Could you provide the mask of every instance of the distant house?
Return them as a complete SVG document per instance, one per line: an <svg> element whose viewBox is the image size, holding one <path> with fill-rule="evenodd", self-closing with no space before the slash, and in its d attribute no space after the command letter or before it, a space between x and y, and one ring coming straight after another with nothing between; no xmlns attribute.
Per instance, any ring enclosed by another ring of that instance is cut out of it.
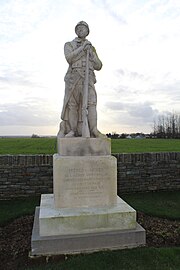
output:
<svg viewBox="0 0 180 270"><path fill-rule="evenodd" d="M138 135L134 138L137 139L142 139L147 138L141 134L139 135Z"/></svg>
<svg viewBox="0 0 180 270"><path fill-rule="evenodd" d="M128 139L132 139L132 137L133 136L129 135L125 137Z"/></svg>

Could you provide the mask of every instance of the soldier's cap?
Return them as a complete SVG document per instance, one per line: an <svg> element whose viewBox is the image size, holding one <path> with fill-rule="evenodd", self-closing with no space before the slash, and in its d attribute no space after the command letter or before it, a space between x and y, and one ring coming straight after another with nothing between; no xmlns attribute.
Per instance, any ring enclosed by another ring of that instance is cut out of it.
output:
<svg viewBox="0 0 180 270"><path fill-rule="evenodd" d="M75 33L78 34L76 32L77 28L79 25L83 25L87 27L88 31L88 35L90 31L89 32L89 27L87 23L84 21L80 21L80 23L79 21L75 27Z"/></svg>

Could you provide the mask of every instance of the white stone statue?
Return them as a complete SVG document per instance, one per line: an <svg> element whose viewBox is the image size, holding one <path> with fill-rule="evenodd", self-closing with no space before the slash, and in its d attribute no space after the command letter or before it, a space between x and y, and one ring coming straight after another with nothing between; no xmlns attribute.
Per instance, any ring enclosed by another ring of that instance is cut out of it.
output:
<svg viewBox="0 0 180 270"><path fill-rule="evenodd" d="M93 138L102 137L106 137L98 131L97 126L97 113L96 109L97 99L96 91L94 85L96 81L94 70L100 70L102 67L102 63L98 57L95 49L90 42L86 38L89 33L89 27L87 23L81 20L75 27L76 38L70 42L65 43L64 49L65 57L69 65L69 67L64 79L65 81L65 93L63 107L61 117L63 121L60 124L60 129L58 135L60 137L95 137Z"/></svg>

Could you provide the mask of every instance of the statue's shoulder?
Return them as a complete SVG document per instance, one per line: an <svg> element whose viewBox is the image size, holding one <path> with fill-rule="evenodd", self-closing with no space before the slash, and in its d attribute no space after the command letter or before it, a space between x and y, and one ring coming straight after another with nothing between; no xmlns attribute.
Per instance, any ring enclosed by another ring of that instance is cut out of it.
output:
<svg viewBox="0 0 180 270"><path fill-rule="evenodd" d="M65 47L69 47L73 48L76 47L77 42L76 39L76 38L71 41L66 42L64 46Z"/></svg>
<svg viewBox="0 0 180 270"><path fill-rule="evenodd" d="M73 42L69 41L65 43L64 45L65 49L67 47L72 47L72 43Z"/></svg>

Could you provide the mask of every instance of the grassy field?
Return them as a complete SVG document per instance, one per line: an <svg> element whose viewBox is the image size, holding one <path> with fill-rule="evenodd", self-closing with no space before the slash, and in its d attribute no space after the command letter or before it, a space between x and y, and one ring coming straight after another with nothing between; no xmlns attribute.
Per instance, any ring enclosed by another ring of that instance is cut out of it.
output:
<svg viewBox="0 0 180 270"><path fill-rule="evenodd" d="M130 205L137 210L153 216L164 217L170 219L180 219L180 213L179 209L180 201L180 191L173 191L171 192L154 192L134 194L121 194L121 197ZM6 224L15 218L30 214L34 214L35 208L37 206L39 206L39 197L28 197L30 198L25 198L9 200L4 200L0 201L0 226Z"/></svg>
<svg viewBox="0 0 180 270"><path fill-rule="evenodd" d="M52 154L56 152L56 138L1 138L0 141L0 154L47 154Z"/></svg>
<svg viewBox="0 0 180 270"><path fill-rule="evenodd" d="M112 153L128 153L149 152L180 152L180 140L174 139L112 139L111 144L112 142ZM56 152L56 138L0 138L0 154L52 154Z"/></svg>
<svg viewBox="0 0 180 270"><path fill-rule="evenodd" d="M38 266L30 268L26 268L26 270L79 270L133 270L178 270L180 266L180 258L179 254L180 252L180 248L142 248L130 249L114 251L99 252L91 254L85 255L78 255L67 257L68 259L63 262L54 264L50 263L48 265Z"/></svg>
<svg viewBox="0 0 180 270"><path fill-rule="evenodd" d="M156 192L142 193L126 194L122 194L121 197L129 204L135 209L138 211L140 211L152 216L162 217L164 218L180 220L180 191L167 191L165 192Z"/></svg>
<svg viewBox="0 0 180 270"><path fill-rule="evenodd" d="M17 218L22 216L34 214L35 210L35 207L40 205L40 198L38 197L30 197L28 198L23 198L8 200L1 200L0 203L0 226L3 226Z"/></svg>
<svg viewBox="0 0 180 270"><path fill-rule="evenodd" d="M147 152L176 152L180 151L180 140L172 139L117 139L119 140L116 139L112 140L112 153L128 153Z"/></svg>

